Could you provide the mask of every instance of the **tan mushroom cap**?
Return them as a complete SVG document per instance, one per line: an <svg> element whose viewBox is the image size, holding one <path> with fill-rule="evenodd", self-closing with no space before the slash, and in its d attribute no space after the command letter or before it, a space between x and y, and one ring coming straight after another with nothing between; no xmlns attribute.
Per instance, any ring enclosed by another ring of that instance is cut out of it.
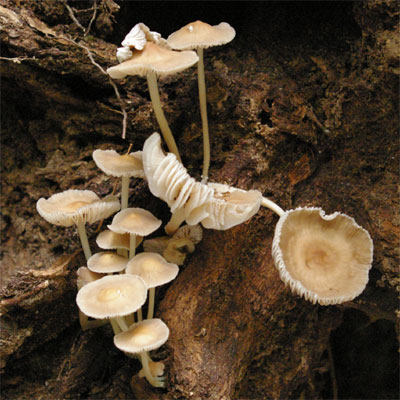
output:
<svg viewBox="0 0 400 400"><path fill-rule="evenodd" d="M197 244L201 241L203 236L203 232L201 226L197 224L198 225L186 225L182 226L174 233L173 238L174 239L186 238L192 240L193 244Z"/></svg>
<svg viewBox="0 0 400 400"><path fill-rule="evenodd" d="M89 283L82 287L79 291L77 295L76 301L81 311L87 316L98 319L111 318L128 315L136 311L145 303L147 296L147 288L142 278L136 275L124 275L110 275Z"/></svg>
<svg viewBox="0 0 400 400"><path fill-rule="evenodd" d="M127 233L145 236L149 235L160 227L162 221L158 219L150 212L146 210L139 208L128 208L121 211L115 215L112 221L112 224L107 227L114 232L119 233Z"/></svg>
<svg viewBox="0 0 400 400"><path fill-rule="evenodd" d="M199 48L206 48L226 44L234 39L236 32L228 23L223 22L217 25L213 26L198 20L198 21L190 23L170 35L167 40L168 44L174 49L179 50L189 50Z"/></svg>
<svg viewBox="0 0 400 400"><path fill-rule="evenodd" d="M187 51L179 52L160 46L155 43L148 41L145 45L144 49L140 51L134 51L132 58L117 65L107 69L107 73L114 79L122 79L129 75L133 75L146 76L148 72L153 72L159 75L165 75L177 73L186 69L194 65L199 59L196 53L192 51Z"/></svg>
<svg viewBox="0 0 400 400"><path fill-rule="evenodd" d="M93 158L97 166L105 173L112 176L119 177L125 176L126 177L138 177L143 178L145 177L142 163L142 152L139 151L128 154L120 155L114 150L102 150L98 149L93 152Z"/></svg>
<svg viewBox="0 0 400 400"><path fill-rule="evenodd" d="M108 250L117 249L124 249L129 250L130 246L130 234L126 233L122 234L116 233L108 229L106 229L99 234L96 239L97 245L102 249ZM136 235L136 248L141 244L143 240L142 236Z"/></svg>
<svg viewBox="0 0 400 400"><path fill-rule="evenodd" d="M100 273L97 273L90 271L87 267L83 266L77 270L77 286L79 291L84 285L99 279L103 277L104 275Z"/></svg>
<svg viewBox="0 0 400 400"><path fill-rule="evenodd" d="M118 334L114 336L114 343L117 348L127 353L136 354L145 351L150 351L160 347L168 340L169 334L169 329L165 323L160 319L154 318L155 319L150 319L139 322L133 325L126 331Z"/></svg>
<svg viewBox="0 0 400 400"><path fill-rule="evenodd" d="M61 193L55 194L47 199L42 198L38 200L36 207L39 214L50 223L62 226L71 226L80 222L89 223L93 223L99 220L107 218L120 209L120 202L116 196L108 196L101 200L94 192L87 190L68 190Z"/></svg>
<svg viewBox="0 0 400 400"><path fill-rule="evenodd" d="M179 271L179 267L175 264L169 263L160 255L156 253L145 252L137 255L130 260L129 261L126 268L126 274L131 274L140 276L145 282L149 289L165 284L175 279Z"/></svg>
<svg viewBox="0 0 400 400"><path fill-rule="evenodd" d="M373 245L369 233L355 222L353 218L337 212L327 216L321 208L299 208L284 213L280 218L276 227L272 248L272 254L281 278L292 290L312 302L324 305L340 303L354 299L364 290L368 281L368 273L372 263Z"/></svg>
<svg viewBox="0 0 400 400"><path fill-rule="evenodd" d="M97 273L109 273L120 272L124 270L128 262L128 258L113 252L98 252L90 257L87 261L87 265L90 270Z"/></svg>

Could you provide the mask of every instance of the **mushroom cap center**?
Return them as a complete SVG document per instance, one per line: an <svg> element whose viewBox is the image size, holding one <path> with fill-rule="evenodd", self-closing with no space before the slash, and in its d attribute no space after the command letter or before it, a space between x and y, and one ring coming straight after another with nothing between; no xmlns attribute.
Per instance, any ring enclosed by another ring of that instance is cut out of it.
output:
<svg viewBox="0 0 400 400"><path fill-rule="evenodd" d="M81 201L74 201L69 203L63 204L60 207L60 211L67 212L74 212L78 210L78 209L87 205L91 204L91 202L84 201L80 200Z"/></svg>
<svg viewBox="0 0 400 400"><path fill-rule="evenodd" d="M118 288L112 287L114 288L105 288L99 291L97 298L100 302L108 302L113 301L122 296L123 295L122 291Z"/></svg>

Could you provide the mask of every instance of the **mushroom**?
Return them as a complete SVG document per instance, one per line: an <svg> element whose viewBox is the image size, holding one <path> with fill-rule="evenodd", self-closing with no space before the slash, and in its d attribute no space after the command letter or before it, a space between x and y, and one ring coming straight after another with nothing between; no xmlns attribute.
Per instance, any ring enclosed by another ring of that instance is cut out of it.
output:
<svg viewBox="0 0 400 400"><path fill-rule="evenodd" d="M127 258L115 253L111 252L98 252L90 257L87 261L88 269L93 272L98 273L107 274L111 274L115 272L119 272L123 271L126 267L128 260Z"/></svg>
<svg viewBox="0 0 400 400"><path fill-rule="evenodd" d="M142 321L132 325L129 329L114 336L114 343L117 348L127 353L138 355L141 361L143 368L141 372L152 386L157 387L165 387L165 378L159 378L152 374L159 373L153 367L153 372L151 371L149 363L154 363L148 354L149 351L159 348L168 340L169 334L169 330L166 324L160 319L155 318Z"/></svg>
<svg viewBox="0 0 400 400"><path fill-rule="evenodd" d="M120 155L114 150L102 150L98 149L93 152L93 158L96 164L105 174L117 177L121 177L121 209L125 209L128 205L129 189L129 177L135 177L143 178L145 177L142 164L142 156L141 151L134 152L129 154Z"/></svg>
<svg viewBox="0 0 400 400"><path fill-rule="evenodd" d="M249 219L257 212L261 204L262 196L260 192L255 190L247 191L220 184L203 184L194 180L183 166L172 153L165 155L161 147L161 139L157 133L153 133L145 142L143 149L143 166L148 182L151 193L167 202L171 210L172 216L165 228L167 234L173 234L185 220L190 225L195 225L201 222L204 227L211 229L217 229L221 230L228 229Z"/></svg>
<svg viewBox="0 0 400 400"><path fill-rule="evenodd" d="M156 218L153 214L146 210L139 208L126 208L115 215L110 226L107 227L112 231L119 234L130 233L129 259L135 255L136 243L136 235L145 236L149 235L160 227L162 221Z"/></svg>
<svg viewBox="0 0 400 400"><path fill-rule="evenodd" d="M146 42L140 51L135 47L129 46L132 53L132 57L118 65L108 68L107 73L114 79L122 79L128 75L133 75L146 76L151 100L158 124L169 149L173 153L180 159L179 153L173 136L162 109L157 82L157 76L161 76L180 72L194 65L199 59L197 55L194 51L187 51L179 52L171 50L164 39L162 39L154 32L150 32L145 25L140 23L136 25L146 34Z"/></svg>
<svg viewBox="0 0 400 400"><path fill-rule="evenodd" d="M126 274L131 274L140 276L144 281L149 291L149 302L147 319L151 319L154 313L155 287L163 285L175 279L179 271L178 265L172 263L168 263L162 256L156 253L145 252L135 256L134 258L130 259L126 267Z"/></svg>
<svg viewBox="0 0 400 400"><path fill-rule="evenodd" d="M108 229L106 229L99 234L96 239L97 244L101 249L110 250L114 249L121 250L121 249L129 251L130 245L130 234L128 233L119 234L112 231ZM136 248L142 243L143 237L139 235L136 235Z"/></svg>
<svg viewBox="0 0 400 400"><path fill-rule="evenodd" d="M281 216L276 227L272 247L272 254L281 278L293 291L311 302L325 305L336 304L351 300L358 296L365 288L368 281L368 273L371 266L373 254L373 244L368 232L357 224L353 218L338 212L328 215L320 208L309 208L305 207L287 211Z"/></svg>
<svg viewBox="0 0 400 400"><path fill-rule="evenodd" d="M87 316L97 319L109 319L115 333L129 328L122 317L133 313L145 303L147 295L147 288L142 278L136 275L130 275L125 274L121 275L110 275L84 285L78 292L76 299L77 304L80 310Z"/></svg>
<svg viewBox="0 0 400 400"><path fill-rule="evenodd" d="M67 227L76 224L86 259L90 259L91 253L87 237L85 223L92 223L108 217L120 209L120 204L117 196L108 196L101 200L94 192L87 190L68 190L61 193L55 194L48 199L40 198L36 205L38 213L47 221L53 224Z"/></svg>
<svg viewBox="0 0 400 400"><path fill-rule="evenodd" d="M204 62L203 49L211 47L226 44L234 39L236 32L228 23L223 22L217 25L213 26L198 20L190 23L170 35L167 40L172 49L179 50L191 50L196 49L199 57L198 68L198 87L203 133L203 160L202 183L206 183L208 179L208 173L210 162L210 144L207 115L206 92L206 88L204 70Z"/></svg>

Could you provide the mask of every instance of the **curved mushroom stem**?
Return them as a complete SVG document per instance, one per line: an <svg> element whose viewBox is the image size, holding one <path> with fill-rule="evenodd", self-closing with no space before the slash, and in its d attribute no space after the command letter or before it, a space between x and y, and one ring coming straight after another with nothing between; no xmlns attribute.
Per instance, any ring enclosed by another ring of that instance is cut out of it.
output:
<svg viewBox="0 0 400 400"><path fill-rule="evenodd" d="M147 319L152 319L154 314L155 293L155 288L154 287L149 289L149 301L148 308Z"/></svg>
<svg viewBox="0 0 400 400"><path fill-rule="evenodd" d="M85 256L86 260L88 260L91 256L92 255L89 244L86 232L85 224L86 223L81 221L77 223L77 228L81 243Z"/></svg>
<svg viewBox="0 0 400 400"><path fill-rule="evenodd" d="M129 255L129 259L131 259L135 256L136 244L136 234L130 234L130 244Z"/></svg>
<svg viewBox="0 0 400 400"><path fill-rule="evenodd" d="M129 189L129 182L130 178L125 176L122 176L121 183L121 210L126 208L128 207Z"/></svg>
<svg viewBox="0 0 400 400"><path fill-rule="evenodd" d="M199 48L197 51L199 57L198 66L198 86L200 106L201 117L202 121L203 137L203 162L202 179L201 183L206 184L208 179L208 173L210 162L210 143L209 134L207 113L206 90L205 78L204 65L203 48Z"/></svg>
<svg viewBox="0 0 400 400"><path fill-rule="evenodd" d="M283 215L285 211L275 203L265 197L262 197L261 206L265 207L270 209L280 216L282 216Z"/></svg>
<svg viewBox="0 0 400 400"><path fill-rule="evenodd" d="M183 222L184 222L185 218L183 209L179 209L174 213L173 213L170 220L165 227L165 231L168 235L172 236Z"/></svg>
<svg viewBox="0 0 400 400"><path fill-rule="evenodd" d="M140 360L143 367L143 371L145 376L147 380L152 386L157 387L161 387L159 388L165 387L165 384L164 379L160 378L155 378L152 374L149 365L149 361L151 361L151 359L147 352L144 351L139 353Z"/></svg>
<svg viewBox="0 0 400 400"><path fill-rule="evenodd" d="M160 127L162 134L170 152L176 155L177 159L181 162L181 160L177 146L164 114L162 108L159 93L156 74L153 72L147 72L147 80L150 96L157 121Z"/></svg>

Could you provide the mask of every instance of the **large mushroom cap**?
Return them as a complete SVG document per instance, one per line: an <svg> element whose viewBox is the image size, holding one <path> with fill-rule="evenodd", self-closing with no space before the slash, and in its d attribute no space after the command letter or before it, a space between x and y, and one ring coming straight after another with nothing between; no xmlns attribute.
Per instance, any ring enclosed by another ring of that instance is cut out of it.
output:
<svg viewBox="0 0 400 400"><path fill-rule="evenodd" d="M150 212L146 210L139 208L128 208L121 211L117 214L114 217L111 225L107 225L109 229L117 233L127 233L145 236L149 235L160 227L162 221L158 219Z"/></svg>
<svg viewBox="0 0 400 400"><path fill-rule="evenodd" d="M147 296L147 288L142 278L135 275L124 275L114 275L106 276L98 280L88 283L79 290L76 300L79 308L87 316L98 319L109 318L131 314L141 307L145 303Z"/></svg>
<svg viewBox="0 0 400 400"><path fill-rule="evenodd" d="M142 152L139 151L128 154L120 155L114 150L102 150L98 149L93 152L93 158L97 166L105 173L112 176L119 177L125 176L126 177L131 177L131 176L143 178L145 177L142 163Z"/></svg>
<svg viewBox="0 0 400 400"><path fill-rule="evenodd" d="M170 35L167 40L168 44L174 49L179 50L189 50L199 48L206 48L225 44L233 40L236 34L234 29L227 23L223 22L217 25L213 26L198 20L198 21L190 23Z"/></svg>
<svg viewBox="0 0 400 400"><path fill-rule="evenodd" d="M165 75L177 73L186 69L194 65L199 59L197 55L194 51L184 51L180 52L168 49L160 46L155 43L147 41L142 51L134 51L132 56L129 60L125 61L118 65L108 68L107 71L111 78L116 79L122 79L128 75L133 75L146 76L148 72L153 72L159 75Z"/></svg>
<svg viewBox="0 0 400 400"><path fill-rule="evenodd" d="M284 213L280 218L276 227L272 250L272 254L282 280L290 286L292 290L310 301L324 305L340 303L351 300L360 294L364 289L368 281L368 272L371 267L373 250L373 245L369 233L355 222L351 217L337 212L327 216L321 208L299 208Z"/></svg>
<svg viewBox="0 0 400 400"><path fill-rule="evenodd" d="M98 252L90 257L87 261L87 265L90 271L98 273L104 273L102 274L109 273L120 272L124 270L127 264L128 260L127 258L115 253L111 252Z"/></svg>
<svg viewBox="0 0 400 400"><path fill-rule="evenodd" d="M120 204L117 196L108 196L101 200L94 192L87 190L68 190L61 193L55 194L47 199L42 198L38 200L36 207L39 214L50 223L62 226L71 226L80 222L89 223L93 223L99 220L107 218L120 209Z"/></svg>
<svg viewBox="0 0 400 400"><path fill-rule="evenodd" d="M126 331L118 334L114 336L114 343L116 347L125 352L135 354L145 351L150 351L160 347L168 340L169 334L169 329L165 323L161 319L153 318L155 319L150 319L139 322L133 325Z"/></svg>
<svg viewBox="0 0 400 400"><path fill-rule="evenodd" d="M123 249L130 250L130 234L128 233L119 234L112 231L108 229L106 229L99 234L96 239L97 245L102 249L110 250L115 249ZM136 248L141 244L143 240L142 236L136 235Z"/></svg>
<svg viewBox="0 0 400 400"><path fill-rule="evenodd" d="M151 288L163 285L173 280L177 276L179 269L177 265L168 262L160 255L156 253L144 252L133 257L128 263L126 269L126 273L140 276L145 282L148 288Z"/></svg>

